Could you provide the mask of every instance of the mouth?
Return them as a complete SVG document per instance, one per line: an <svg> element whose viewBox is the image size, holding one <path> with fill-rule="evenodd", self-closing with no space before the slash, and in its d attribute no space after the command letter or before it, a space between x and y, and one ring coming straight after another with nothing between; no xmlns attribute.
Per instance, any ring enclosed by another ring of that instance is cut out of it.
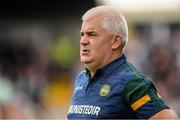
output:
<svg viewBox="0 0 180 120"><path fill-rule="evenodd" d="M84 52L88 52L90 50L81 50Z"/></svg>
<svg viewBox="0 0 180 120"><path fill-rule="evenodd" d="M82 55L83 54L86 54L90 52L90 50L85 49L81 50Z"/></svg>

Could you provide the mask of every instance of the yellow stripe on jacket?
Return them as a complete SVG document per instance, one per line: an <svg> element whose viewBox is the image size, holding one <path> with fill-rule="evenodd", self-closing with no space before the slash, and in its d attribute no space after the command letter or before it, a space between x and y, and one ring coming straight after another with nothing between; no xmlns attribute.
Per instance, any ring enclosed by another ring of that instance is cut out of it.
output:
<svg viewBox="0 0 180 120"><path fill-rule="evenodd" d="M151 99L149 95L146 95L142 97L136 101L131 105L131 108L135 111L136 110L143 105L150 101Z"/></svg>

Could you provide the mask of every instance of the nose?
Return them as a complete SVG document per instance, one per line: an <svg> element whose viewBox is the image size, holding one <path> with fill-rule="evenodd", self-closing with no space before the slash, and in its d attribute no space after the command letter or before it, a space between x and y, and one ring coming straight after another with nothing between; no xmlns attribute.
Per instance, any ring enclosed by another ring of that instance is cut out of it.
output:
<svg viewBox="0 0 180 120"><path fill-rule="evenodd" d="M89 42L88 38L85 36L81 36L80 43L82 45L87 45Z"/></svg>

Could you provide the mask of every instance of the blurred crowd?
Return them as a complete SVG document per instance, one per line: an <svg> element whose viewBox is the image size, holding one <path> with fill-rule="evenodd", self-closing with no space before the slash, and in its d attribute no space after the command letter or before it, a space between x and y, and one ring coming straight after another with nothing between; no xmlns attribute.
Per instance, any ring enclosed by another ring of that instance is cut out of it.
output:
<svg viewBox="0 0 180 120"><path fill-rule="evenodd" d="M46 118L64 118L66 113L70 98L72 90L71 86L72 82L72 70L71 70L75 56L76 47L71 43L72 42L64 37L61 39L53 42L48 45L46 49L43 48L43 46L37 46L41 48L37 48L30 42L25 42L22 40L18 40L11 38L0 38L0 118L7 119L29 119L33 118L37 119Z"/></svg>
<svg viewBox="0 0 180 120"><path fill-rule="evenodd" d="M0 37L0 118L6 119L7 118L21 119L33 118L37 119L50 118L59 118L61 119L66 118L66 114L72 93L74 78L83 67L79 60L79 51L78 40L65 36L61 36L57 39L53 40L51 39L39 45L37 41L27 40L25 41L21 40L19 41L12 37L8 38L4 37ZM180 94L178 94L180 87L180 23L167 24L157 23L135 23L132 27L130 24L129 42L125 50L128 60L142 72L149 76L154 82L162 98L180 115Z"/></svg>

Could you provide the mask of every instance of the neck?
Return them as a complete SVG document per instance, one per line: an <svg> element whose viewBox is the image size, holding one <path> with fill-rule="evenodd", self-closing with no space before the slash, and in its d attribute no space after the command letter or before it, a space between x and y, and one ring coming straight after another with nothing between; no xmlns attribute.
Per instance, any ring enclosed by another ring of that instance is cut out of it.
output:
<svg viewBox="0 0 180 120"><path fill-rule="evenodd" d="M95 75L96 71L90 71L91 77L93 77Z"/></svg>
<svg viewBox="0 0 180 120"><path fill-rule="evenodd" d="M96 72L96 70L104 67L113 61L122 56L122 53L118 53L117 55L112 55L110 60L109 58L106 62L107 63L100 66L95 69L89 69L91 76L92 78Z"/></svg>
<svg viewBox="0 0 180 120"><path fill-rule="evenodd" d="M123 54L116 50L112 52L114 53L108 57L110 58L108 58L104 61L104 65L103 63L99 68L102 68L110 63L118 58Z"/></svg>

